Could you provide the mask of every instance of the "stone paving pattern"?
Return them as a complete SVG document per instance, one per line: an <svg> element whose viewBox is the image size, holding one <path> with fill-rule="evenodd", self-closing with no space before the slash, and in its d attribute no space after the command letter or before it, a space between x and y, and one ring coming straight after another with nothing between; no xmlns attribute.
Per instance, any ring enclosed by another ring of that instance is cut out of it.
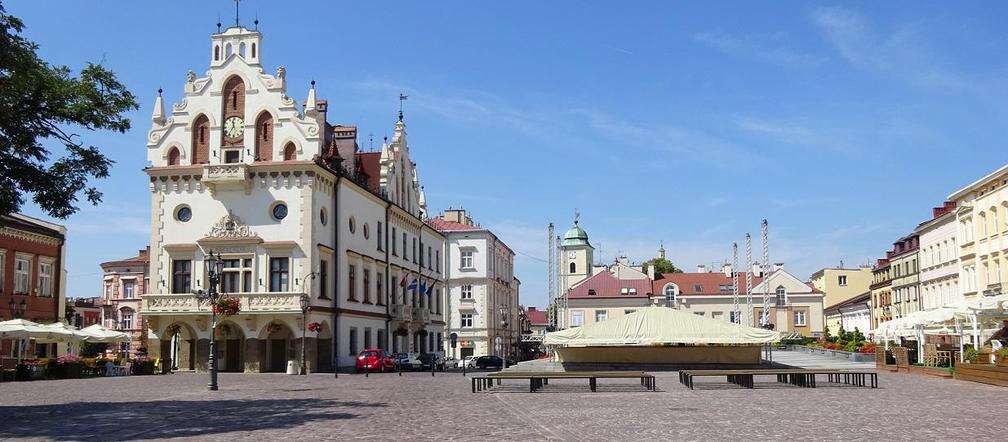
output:
<svg viewBox="0 0 1008 442"><path fill-rule="evenodd" d="M877 390L819 383L819 389L805 389L779 384L767 377L750 391L716 379L700 380L695 392L680 386L675 372L659 372L657 393L642 391L636 381L602 380L597 393L587 392L587 381L553 381L542 391L529 395L527 382L507 381L500 392L471 394L469 379L458 373L419 373L370 375L326 375L291 376L280 374L221 374L219 392L206 392L206 374L181 374L0 384L0 439L99 440L188 438L206 440L377 439L528 440L630 440L686 439L899 440L997 439L1004 431L1006 388L905 374L881 373Z"/></svg>

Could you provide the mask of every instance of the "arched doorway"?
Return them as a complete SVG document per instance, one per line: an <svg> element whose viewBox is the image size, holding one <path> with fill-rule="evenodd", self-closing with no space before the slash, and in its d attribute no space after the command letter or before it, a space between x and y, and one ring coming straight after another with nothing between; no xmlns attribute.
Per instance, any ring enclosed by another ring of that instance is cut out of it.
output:
<svg viewBox="0 0 1008 442"><path fill-rule="evenodd" d="M196 349L196 333L189 325L180 322L171 324L167 327L164 335L161 340L161 347L162 367L170 368L170 370L182 370L195 371Z"/></svg>
<svg viewBox="0 0 1008 442"><path fill-rule="evenodd" d="M219 370L229 372L240 372L244 371L243 347L244 341L244 334L240 327L230 322L225 322L218 325L215 335L216 345L216 356Z"/></svg>
<svg viewBox="0 0 1008 442"><path fill-rule="evenodd" d="M287 361L293 358L293 351L294 347L290 342L293 337L291 329L286 325L280 322L274 321L266 326L265 351L265 359L266 365L264 371L271 372L285 372L287 367Z"/></svg>

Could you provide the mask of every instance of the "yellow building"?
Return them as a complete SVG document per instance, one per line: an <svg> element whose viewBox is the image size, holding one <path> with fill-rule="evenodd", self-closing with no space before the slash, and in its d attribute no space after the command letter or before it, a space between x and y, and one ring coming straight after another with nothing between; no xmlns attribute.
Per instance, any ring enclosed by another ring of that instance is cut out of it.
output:
<svg viewBox="0 0 1008 442"><path fill-rule="evenodd" d="M859 268L824 268L812 274L809 281L814 288L824 293L823 306L833 306L858 296L868 291L872 281L872 270L869 266ZM830 331L836 331L834 327L830 324Z"/></svg>

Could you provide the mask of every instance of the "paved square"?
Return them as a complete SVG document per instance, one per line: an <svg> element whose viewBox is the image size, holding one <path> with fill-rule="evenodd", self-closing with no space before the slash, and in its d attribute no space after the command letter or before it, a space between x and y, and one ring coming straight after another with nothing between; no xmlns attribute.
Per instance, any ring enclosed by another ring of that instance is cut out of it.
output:
<svg viewBox="0 0 1008 442"><path fill-rule="evenodd" d="M470 380L459 374L423 373L339 376L316 374L303 377L274 374L221 374L219 393L205 391L206 374L105 378L0 384L0 437L67 440L161 439L174 438L275 440L280 439L500 439L504 440L665 439L792 439L839 440L994 438L1004 430L1004 405L1008 389L973 383L900 374L881 373L879 390L821 384L817 389L805 389L769 382L757 384L756 390L745 390L718 380L702 380L695 392L680 386L675 372L657 373L659 393L643 392L636 381L599 381L599 393L589 393L584 381L553 381L541 392L529 395L527 381L507 384L504 392L470 394Z"/></svg>

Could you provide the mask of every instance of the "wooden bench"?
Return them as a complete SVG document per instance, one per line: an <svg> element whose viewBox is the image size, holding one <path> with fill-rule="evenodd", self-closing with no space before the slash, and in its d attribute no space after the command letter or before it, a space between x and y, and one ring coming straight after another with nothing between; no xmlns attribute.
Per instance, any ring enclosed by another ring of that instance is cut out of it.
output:
<svg viewBox="0 0 1008 442"><path fill-rule="evenodd" d="M710 376L725 376L728 382L747 388L754 388L754 376L776 376L777 382L790 384L802 387L811 388L816 388L816 375L827 375L830 382L835 382L858 386L869 386L877 389L877 372L860 370L812 369L749 369L747 370L683 370L679 372L680 382L685 386L694 389L693 377Z"/></svg>
<svg viewBox="0 0 1008 442"><path fill-rule="evenodd" d="M534 392L549 384L549 379L588 379L590 391L597 392L597 379L640 379L641 386L650 391L656 391L655 376L645 372L631 371L582 371L580 372L497 372L488 374L484 376L476 376L471 379L473 393L479 391L488 390L495 384L500 385L502 380L513 379L529 379L529 392Z"/></svg>

